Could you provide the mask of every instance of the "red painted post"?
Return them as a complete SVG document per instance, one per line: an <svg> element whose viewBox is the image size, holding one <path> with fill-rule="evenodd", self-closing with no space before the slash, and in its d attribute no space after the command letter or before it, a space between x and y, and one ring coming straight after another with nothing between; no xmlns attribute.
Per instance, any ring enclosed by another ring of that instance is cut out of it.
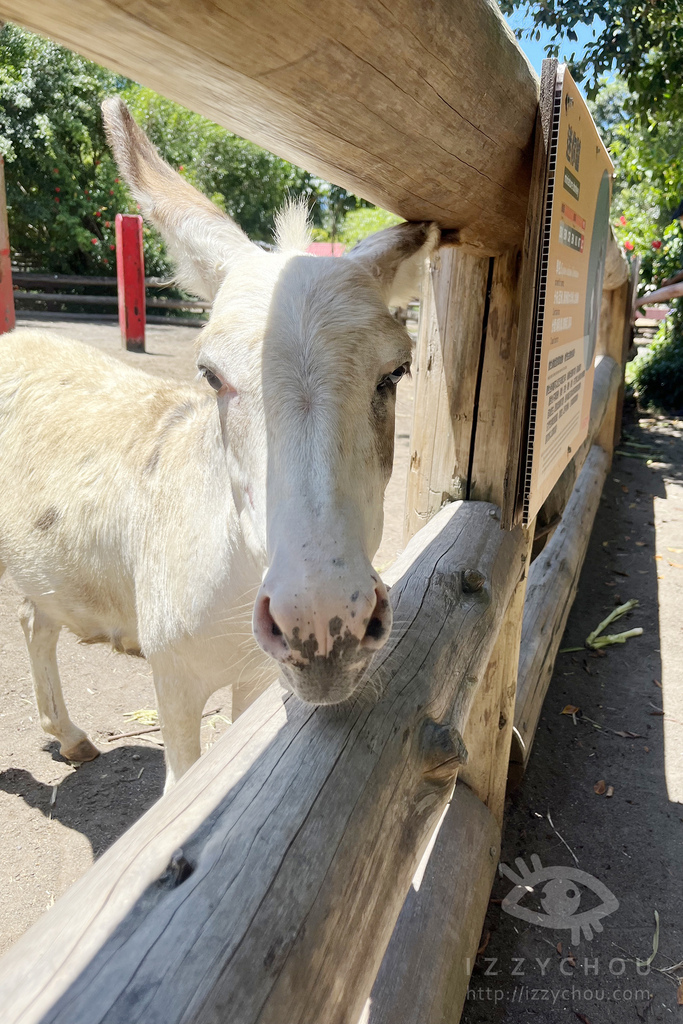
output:
<svg viewBox="0 0 683 1024"><path fill-rule="evenodd" d="M142 235L142 217L138 215L117 214L115 221L119 320L123 344L128 351L145 352L145 280Z"/></svg>
<svg viewBox="0 0 683 1024"><path fill-rule="evenodd" d="M9 236L6 205L6 198L4 174L4 160L0 155L0 333L4 333L13 329L15 325L15 309L14 304L9 243Z"/></svg>

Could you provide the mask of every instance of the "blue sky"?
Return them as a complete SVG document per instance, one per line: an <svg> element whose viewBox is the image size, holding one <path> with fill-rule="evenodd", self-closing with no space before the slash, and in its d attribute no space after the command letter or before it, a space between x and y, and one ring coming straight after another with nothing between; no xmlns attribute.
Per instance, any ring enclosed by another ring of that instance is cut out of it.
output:
<svg viewBox="0 0 683 1024"><path fill-rule="evenodd" d="M579 25L576 29L578 41L574 42L562 37L560 44L559 58L561 62L565 56L570 56L573 52L580 54L587 43L593 39L593 30L597 36L605 28L604 23L595 18L592 26ZM545 57L544 46L554 41L552 32L541 30L541 40L523 38L517 41L526 54L537 72L540 76L542 61ZM524 16L524 12L521 8L507 21L513 29L522 28L527 24L531 24L531 19Z"/></svg>

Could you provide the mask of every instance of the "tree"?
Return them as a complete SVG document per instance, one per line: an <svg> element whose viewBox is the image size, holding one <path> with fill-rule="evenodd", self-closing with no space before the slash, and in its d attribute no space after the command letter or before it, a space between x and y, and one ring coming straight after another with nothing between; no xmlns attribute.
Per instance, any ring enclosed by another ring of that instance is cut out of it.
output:
<svg viewBox="0 0 683 1024"><path fill-rule="evenodd" d="M10 234L14 257L28 266L55 272L88 273L111 272L114 262L114 214L130 208L130 200L106 145L98 106L105 95L122 88L125 80L40 37L6 23L0 32L0 150L5 158Z"/></svg>
<svg viewBox="0 0 683 1024"><path fill-rule="evenodd" d="M683 97L679 86L683 78L683 8L678 0L560 0L499 0L503 14L510 15L517 10L523 10L527 26L517 30L518 38L540 36L540 28L551 30L557 39L564 35L571 41L577 41L576 26L581 25L591 26L597 17L606 27L594 33L594 38L586 46L582 55L572 53L567 59L576 81L585 81L589 96L594 97L599 88L601 76L606 72L617 71L625 81L631 97L632 108L639 116L673 118L683 113ZM552 43L546 47L547 56L558 56L558 43Z"/></svg>

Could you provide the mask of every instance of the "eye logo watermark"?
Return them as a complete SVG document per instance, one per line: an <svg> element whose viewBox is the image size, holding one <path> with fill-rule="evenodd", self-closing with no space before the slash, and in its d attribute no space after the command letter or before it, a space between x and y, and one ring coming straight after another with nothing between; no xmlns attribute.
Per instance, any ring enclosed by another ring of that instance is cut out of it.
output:
<svg viewBox="0 0 683 1024"><path fill-rule="evenodd" d="M543 867L538 855L532 853L531 860L534 871L530 870L522 858L515 859L519 875L504 863L499 865L499 872L516 884L502 901L502 911L527 922L551 929L566 929L571 931L571 941L576 945L581 941L581 933L589 942L593 937L593 932L602 932L601 919L615 912L619 906L618 900L608 888L593 876L581 870L567 866ZM520 901L541 882L545 882L540 902L544 912L536 911L519 905ZM587 887L601 900L602 904L577 914L581 899L579 883Z"/></svg>

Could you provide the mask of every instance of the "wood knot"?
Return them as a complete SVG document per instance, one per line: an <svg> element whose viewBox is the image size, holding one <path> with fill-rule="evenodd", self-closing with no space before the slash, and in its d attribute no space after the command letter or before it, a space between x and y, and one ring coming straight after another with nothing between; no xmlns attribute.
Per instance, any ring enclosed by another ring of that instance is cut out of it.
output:
<svg viewBox="0 0 683 1024"><path fill-rule="evenodd" d="M422 727L420 744L423 776L432 781L445 783L453 781L460 766L467 763L468 756L466 748L460 733L454 728L427 718Z"/></svg>
<svg viewBox="0 0 683 1024"><path fill-rule="evenodd" d="M486 581L485 576L479 571L475 569L465 569L462 573L462 588L464 593L475 593L481 591Z"/></svg>

